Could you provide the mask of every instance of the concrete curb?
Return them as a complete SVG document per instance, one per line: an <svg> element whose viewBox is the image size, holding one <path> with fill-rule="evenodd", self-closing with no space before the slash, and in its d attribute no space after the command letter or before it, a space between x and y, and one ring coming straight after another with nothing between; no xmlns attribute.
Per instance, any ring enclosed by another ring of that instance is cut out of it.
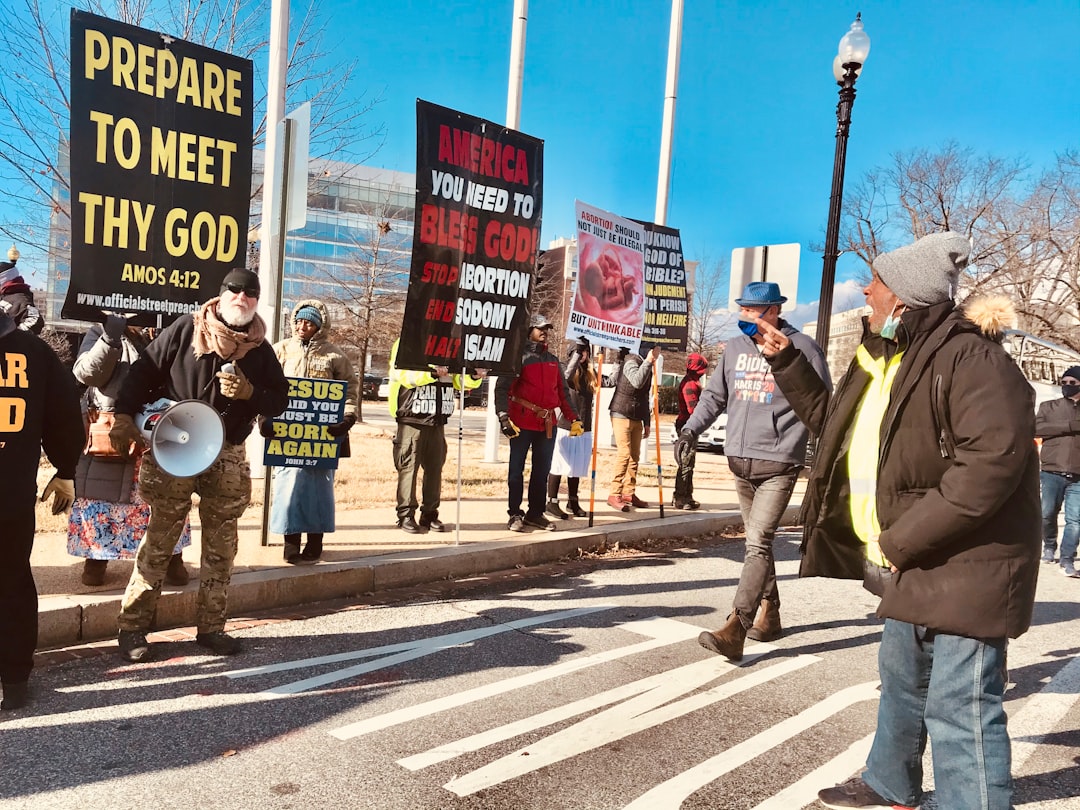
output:
<svg viewBox="0 0 1080 810"><path fill-rule="evenodd" d="M229 616L234 617L255 612L420 585L440 580L473 576L514 568L553 562L583 552L593 552L617 543L628 548L647 540L707 535L743 523L739 514L681 514L579 531L533 532L521 540L507 539L386 554L348 562L326 563L308 567L280 567L234 574L229 591ZM39 603L39 648L73 645L116 637L122 591L88 595L43 597ZM185 588L164 590L159 600L153 630L194 625L198 581L194 578ZM783 522L795 520L799 507L789 507Z"/></svg>

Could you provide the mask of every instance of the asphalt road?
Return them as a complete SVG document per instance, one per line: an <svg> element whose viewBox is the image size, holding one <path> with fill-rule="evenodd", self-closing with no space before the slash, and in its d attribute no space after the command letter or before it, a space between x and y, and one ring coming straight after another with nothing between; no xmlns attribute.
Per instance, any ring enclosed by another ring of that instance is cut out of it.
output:
<svg viewBox="0 0 1080 810"><path fill-rule="evenodd" d="M815 792L860 770L875 724L879 622L873 615L875 600L855 583L798 579L794 535L779 542L784 637L770 645L752 645L738 667L698 647L696 634L723 622L738 579L742 550L740 542L595 564L577 563L514 580L378 607L324 606L308 618L263 623L240 632L247 650L231 660L198 655L192 643L159 644L160 660L146 665L123 665L114 654L45 667L35 673L35 704L0 720L0 808L379 808L383 810L514 808L581 808L790 810L815 806ZM1040 585L1035 627L1010 647L1011 686L1008 697L1018 809L1080 808L1080 584L1046 566Z"/></svg>

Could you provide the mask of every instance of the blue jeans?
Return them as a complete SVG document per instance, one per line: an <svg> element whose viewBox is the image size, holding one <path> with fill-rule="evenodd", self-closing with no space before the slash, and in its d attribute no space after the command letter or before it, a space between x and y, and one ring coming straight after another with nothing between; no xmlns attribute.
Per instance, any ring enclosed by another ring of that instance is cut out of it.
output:
<svg viewBox="0 0 1080 810"><path fill-rule="evenodd" d="M1058 515L1063 503L1065 510L1065 526L1061 542L1060 560L1063 565L1075 558L1080 540L1080 479L1071 482L1063 476L1043 470L1040 475L1043 528L1044 557L1052 558L1057 546L1057 533Z"/></svg>
<svg viewBox="0 0 1080 810"><path fill-rule="evenodd" d="M521 505L524 487L524 471L527 453L532 449L532 462L528 492L528 517L535 517L543 514L546 506L546 489L555 443L555 437L548 437L545 431L521 430L519 435L509 440L510 450L508 485L508 515L521 514Z"/></svg>
<svg viewBox="0 0 1080 810"><path fill-rule="evenodd" d="M777 528L789 503L800 470L798 466L763 460L729 457L729 467L734 474L746 536L744 562L733 605L734 610L747 630L751 627L760 604L763 599L779 607L780 602L776 581L773 542Z"/></svg>
<svg viewBox="0 0 1080 810"><path fill-rule="evenodd" d="M922 758L928 734L933 743L932 754L938 807L950 810L1010 810L1012 790L1010 744L1003 707L1005 639L974 639L940 633L893 619L886 618L879 653L881 693L875 737L862 779L883 797L904 805L918 805L922 794Z"/></svg>

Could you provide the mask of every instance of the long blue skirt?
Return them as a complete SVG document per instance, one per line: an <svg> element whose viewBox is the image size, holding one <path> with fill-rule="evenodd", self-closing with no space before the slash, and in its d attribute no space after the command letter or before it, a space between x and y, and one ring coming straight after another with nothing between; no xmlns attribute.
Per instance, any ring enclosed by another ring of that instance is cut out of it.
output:
<svg viewBox="0 0 1080 810"><path fill-rule="evenodd" d="M330 533L335 531L334 476L335 471L331 469L280 467L273 470L273 495L269 524L270 531L280 534L313 533Z"/></svg>

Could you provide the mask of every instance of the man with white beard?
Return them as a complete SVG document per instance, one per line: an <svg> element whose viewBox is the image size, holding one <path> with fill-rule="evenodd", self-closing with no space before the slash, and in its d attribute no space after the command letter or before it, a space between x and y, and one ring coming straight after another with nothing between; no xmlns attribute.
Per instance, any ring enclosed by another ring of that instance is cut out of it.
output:
<svg viewBox="0 0 1080 810"><path fill-rule="evenodd" d="M198 492L202 531L202 549L196 619L196 643L217 655L232 655L240 650L240 642L224 633L227 605L227 591L238 543L237 522L250 501L251 479L244 443L257 416L275 417L287 407L288 383L266 335L266 325L256 312L260 291L258 275L242 267L227 273L219 296L207 302L196 313L183 315L161 332L132 367L117 398L111 444L124 457L145 444L132 418L145 404L163 396L173 400L200 399L219 411L225 427L225 442L219 458L201 475L181 479L164 472L149 453L144 456L139 477L139 493L151 506L150 522L136 555L136 563L123 599L119 621L119 653L126 661L149 661L152 652L146 639L170 557L191 506L191 494Z"/></svg>

